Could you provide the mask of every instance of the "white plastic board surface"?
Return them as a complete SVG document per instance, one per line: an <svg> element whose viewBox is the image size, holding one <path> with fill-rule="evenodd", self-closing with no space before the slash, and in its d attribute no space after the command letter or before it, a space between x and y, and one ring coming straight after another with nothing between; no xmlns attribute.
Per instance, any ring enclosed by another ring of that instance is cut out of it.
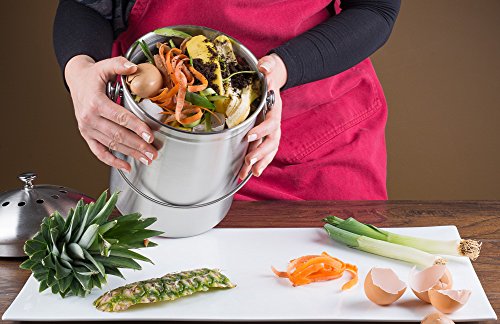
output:
<svg viewBox="0 0 500 324"><path fill-rule="evenodd" d="M369 301L364 294L363 285L364 278L371 267L390 267L406 282L412 265L348 248L329 239L322 228L268 228L264 229L215 229L199 236L180 239L155 238L158 246L140 251L155 262L155 266L144 262L142 271L123 270L126 280L111 276L104 290L95 290L85 298L69 296L63 299L58 295L52 295L48 290L38 294L38 282L31 276L21 291L4 315L2 320L34 321L101 320L191 320L214 321L358 321L365 322L418 321L434 310L431 305L420 302L409 288L400 300L388 307L377 306ZM160 276L170 272L193 269L202 267L219 268L238 286L233 289L200 293L171 302L164 302L131 308L127 311L115 313L106 313L96 310L91 303L105 291L132 282ZM271 265L283 270L290 259L309 254L319 254L323 251L359 267L360 283L350 290L342 292L340 288L351 276L347 273L341 279L293 288L287 279L277 278L270 269ZM472 289L472 294L466 306L449 316L455 321L494 320L496 315L490 304L469 259L450 257L448 265L454 280L454 289ZM395 232L417 236L445 239L459 238L456 226L431 227L390 229Z"/></svg>

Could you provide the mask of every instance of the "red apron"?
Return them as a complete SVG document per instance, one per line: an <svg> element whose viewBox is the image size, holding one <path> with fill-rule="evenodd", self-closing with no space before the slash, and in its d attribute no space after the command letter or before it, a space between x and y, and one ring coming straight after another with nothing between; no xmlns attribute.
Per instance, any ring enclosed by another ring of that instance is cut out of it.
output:
<svg viewBox="0 0 500 324"><path fill-rule="evenodd" d="M387 199L386 186L386 163L385 130L387 108L382 89L369 58L348 70L329 78L288 89L282 92L283 110L281 143L276 157L259 178L253 177L234 198L243 200L364 200ZM306 6L303 0L214 0L206 1L184 0L137 0L130 14L127 30L120 35L113 46L113 55L123 55L137 38L157 28L171 25L188 24L206 26L223 32L239 40L259 58L278 46L329 18L327 6L331 1L327 0L308 1Z"/></svg>

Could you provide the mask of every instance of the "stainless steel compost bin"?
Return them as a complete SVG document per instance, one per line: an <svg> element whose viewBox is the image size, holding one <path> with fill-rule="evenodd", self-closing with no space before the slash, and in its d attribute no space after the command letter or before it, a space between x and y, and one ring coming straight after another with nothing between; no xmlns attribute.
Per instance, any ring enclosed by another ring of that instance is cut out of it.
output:
<svg viewBox="0 0 500 324"><path fill-rule="evenodd" d="M174 128L160 122L137 105L127 87L120 87L125 83L124 76L117 85L108 84L108 96L115 101L119 96L124 106L149 125L154 132L154 145L159 149L159 156L149 167L130 158L115 152L115 155L129 162L133 170L128 174L113 168L111 174L110 187L112 191L121 191L117 206L123 214L139 212L146 216L154 216L158 218L154 228L164 231L166 237L185 237L200 234L216 226L226 215L231 205L234 194L251 178L250 173L243 182L238 182L238 174L243 164L248 145L245 136L275 99L273 93L267 94L267 86L263 75L259 73L262 91L258 108L242 123L234 128L212 133L193 133ZM202 34L211 40L223 33L204 27L184 25L169 27L194 35ZM257 59L249 50L234 39L227 35L233 42L234 52L248 63L252 69L257 70ZM132 46L125 56L134 63L141 63L145 61L145 57L139 47ZM152 50L158 41L162 42L167 39L152 32L141 37Z"/></svg>

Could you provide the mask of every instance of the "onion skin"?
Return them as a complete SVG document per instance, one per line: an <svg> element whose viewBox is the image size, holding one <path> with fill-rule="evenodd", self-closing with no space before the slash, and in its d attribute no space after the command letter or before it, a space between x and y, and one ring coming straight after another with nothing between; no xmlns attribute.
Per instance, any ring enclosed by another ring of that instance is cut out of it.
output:
<svg viewBox="0 0 500 324"><path fill-rule="evenodd" d="M135 73L131 74L126 77L126 81L132 93L142 98L149 98L154 96L158 94L163 85L163 79L161 74L159 70L153 65L149 63L142 63L137 65L137 70Z"/></svg>

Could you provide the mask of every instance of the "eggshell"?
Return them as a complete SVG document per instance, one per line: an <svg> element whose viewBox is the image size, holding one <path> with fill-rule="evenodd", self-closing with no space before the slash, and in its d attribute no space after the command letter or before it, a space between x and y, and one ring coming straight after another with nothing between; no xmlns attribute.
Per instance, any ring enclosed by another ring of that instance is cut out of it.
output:
<svg viewBox="0 0 500 324"><path fill-rule="evenodd" d="M454 324L454 322L444 314L437 312L427 315L421 322L421 324Z"/></svg>
<svg viewBox="0 0 500 324"><path fill-rule="evenodd" d="M471 292L470 290L455 290L447 289L449 290L430 289L429 292L429 297L432 305L438 310L446 314L452 313L465 305L468 300L470 296Z"/></svg>
<svg viewBox="0 0 500 324"><path fill-rule="evenodd" d="M367 275L364 282L364 291L369 300L379 305L387 305L391 304L400 298L406 290L406 284L398 278L396 274L392 269L384 268L372 268Z"/></svg>
<svg viewBox="0 0 500 324"><path fill-rule="evenodd" d="M137 65L137 69L135 73L131 74L126 77L126 82L129 86L132 93L137 95L142 98L149 98L157 95L161 88L163 84L163 78L159 70L153 64L147 63L142 63Z"/></svg>
<svg viewBox="0 0 500 324"><path fill-rule="evenodd" d="M410 287L416 296L420 299L425 302L430 303L428 292L431 289L451 289L453 284L452 276L446 266L442 265L434 265L423 270L419 272L414 268L410 271Z"/></svg>

